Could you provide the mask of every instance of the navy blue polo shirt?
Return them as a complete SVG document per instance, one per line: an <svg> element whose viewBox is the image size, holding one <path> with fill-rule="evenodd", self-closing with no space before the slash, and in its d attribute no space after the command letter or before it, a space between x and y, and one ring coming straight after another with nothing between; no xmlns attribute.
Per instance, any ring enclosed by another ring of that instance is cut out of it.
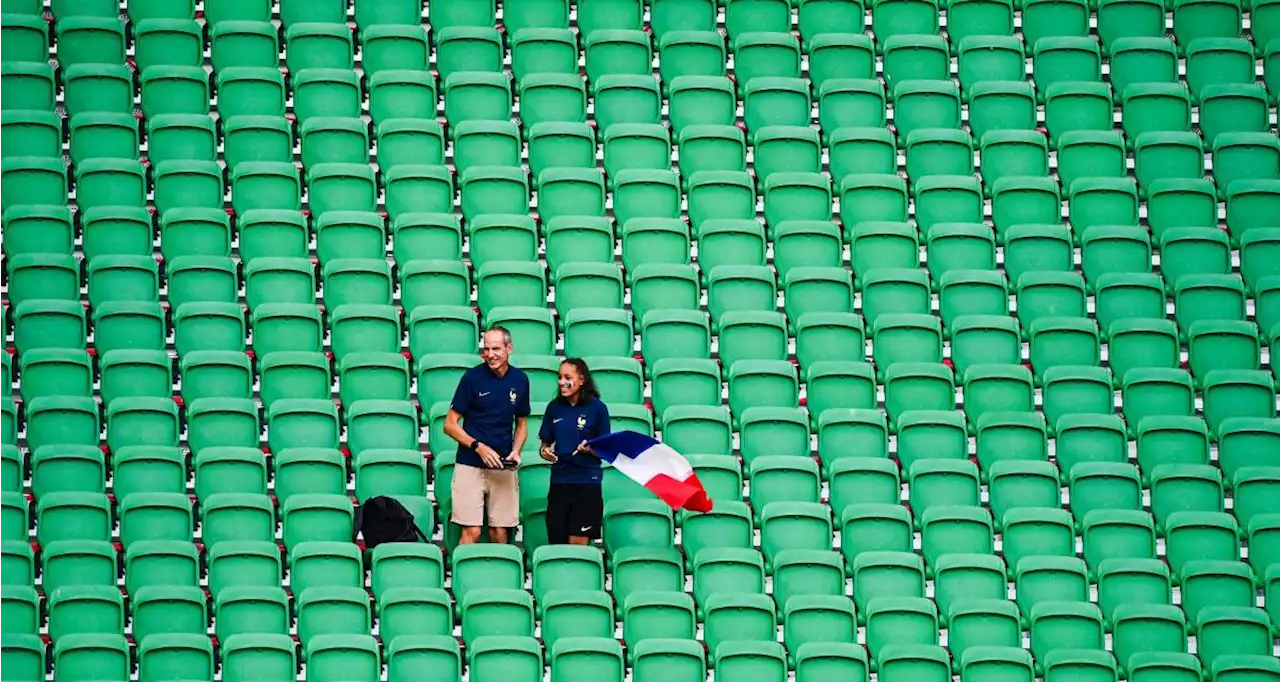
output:
<svg viewBox="0 0 1280 682"><path fill-rule="evenodd" d="M608 408L600 399L594 398L587 402L574 405L562 399L553 400L548 406L539 431L539 438L542 443L552 443L557 460L552 466L551 483L562 484L599 485L602 481L601 460L593 455L575 453L577 446L583 441L606 435L611 432Z"/></svg>
<svg viewBox="0 0 1280 682"><path fill-rule="evenodd" d="M492 448L502 457L509 455L513 448L515 419L531 414L528 377L523 371L511 365L502 377L497 376L487 365L482 363L468 370L460 380L451 404L451 409L461 414L463 427L469 435ZM483 468L484 464L478 455L460 443L457 454L457 464Z"/></svg>

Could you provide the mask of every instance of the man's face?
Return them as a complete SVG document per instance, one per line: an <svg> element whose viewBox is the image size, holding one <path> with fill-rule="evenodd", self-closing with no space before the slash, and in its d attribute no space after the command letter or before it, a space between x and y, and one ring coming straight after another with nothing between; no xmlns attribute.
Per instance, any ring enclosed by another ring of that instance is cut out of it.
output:
<svg viewBox="0 0 1280 682"><path fill-rule="evenodd" d="M481 356L489 368L497 371L508 365L512 345L506 342L501 332L486 332L482 338Z"/></svg>

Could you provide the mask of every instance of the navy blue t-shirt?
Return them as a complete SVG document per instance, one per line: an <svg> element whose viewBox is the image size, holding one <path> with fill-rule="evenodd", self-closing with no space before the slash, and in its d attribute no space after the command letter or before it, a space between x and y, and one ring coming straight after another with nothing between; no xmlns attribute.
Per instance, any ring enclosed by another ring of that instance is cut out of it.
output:
<svg viewBox="0 0 1280 682"><path fill-rule="evenodd" d="M594 398L587 402L573 405L561 399L553 400L548 406L540 428L539 435L541 443L553 443L557 461L552 464L551 483L589 485L599 485L602 481L601 459L589 454L575 454L575 450L582 441L605 435L611 432L608 408L600 399Z"/></svg>
<svg viewBox="0 0 1280 682"><path fill-rule="evenodd" d="M485 364L480 364L466 371L460 380L450 407L462 416L462 426L469 435L492 448L502 457L509 455L513 448L515 419L531 414L528 377L523 371L513 366L500 378ZM457 464L483 468L484 464L478 455L460 443L457 454Z"/></svg>

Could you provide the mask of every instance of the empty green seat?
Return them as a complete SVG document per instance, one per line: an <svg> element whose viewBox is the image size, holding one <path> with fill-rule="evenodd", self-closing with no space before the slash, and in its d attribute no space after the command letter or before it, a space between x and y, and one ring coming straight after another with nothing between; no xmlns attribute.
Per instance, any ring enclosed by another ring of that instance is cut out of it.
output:
<svg viewBox="0 0 1280 682"><path fill-rule="evenodd" d="M128 643L122 634L88 633L77 633L58 640L53 647L53 664L60 669L63 675L85 676L106 675L123 677L130 674L132 667L128 650Z"/></svg>

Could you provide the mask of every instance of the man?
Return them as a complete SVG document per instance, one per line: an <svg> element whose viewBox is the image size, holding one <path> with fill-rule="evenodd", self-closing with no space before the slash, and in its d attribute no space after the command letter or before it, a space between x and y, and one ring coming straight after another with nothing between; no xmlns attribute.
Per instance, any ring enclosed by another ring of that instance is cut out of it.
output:
<svg viewBox="0 0 1280 682"><path fill-rule="evenodd" d="M511 530L519 524L519 490L516 468L521 462L520 453L527 436L527 417L531 413L528 377L523 371L509 364L513 347L510 333L502 327L493 327L483 334L481 340L481 356L484 362L468 370L461 379L447 415L444 432L459 444L452 482L452 521L462 527L460 544L478 543L487 505L490 540L495 543L508 543Z"/></svg>

